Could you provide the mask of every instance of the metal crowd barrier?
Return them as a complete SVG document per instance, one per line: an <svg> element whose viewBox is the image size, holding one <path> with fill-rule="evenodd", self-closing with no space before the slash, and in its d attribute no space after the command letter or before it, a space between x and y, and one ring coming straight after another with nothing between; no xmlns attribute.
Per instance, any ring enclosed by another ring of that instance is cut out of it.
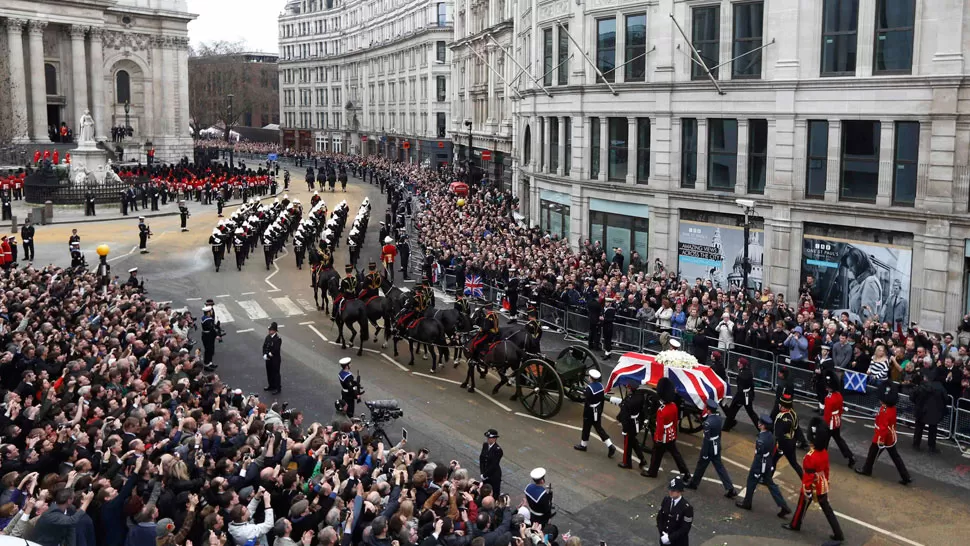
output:
<svg viewBox="0 0 970 546"><path fill-rule="evenodd" d="M962 398L957 400L953 408L953 438L961 449L965 449L963 444L970 444L970 399Z"/></svg>
<svg viewBox="0 0 970 546"><path fill-rule="evenodd" d="M900 393L897 405L897 421L915 427L916 420L915 413L915 407L909 395ZM947 395L947 408L951 411L946 411L942 420L938 425L938 439L949 439L953 436L954 413L954 401L951 395Z"/></svg>

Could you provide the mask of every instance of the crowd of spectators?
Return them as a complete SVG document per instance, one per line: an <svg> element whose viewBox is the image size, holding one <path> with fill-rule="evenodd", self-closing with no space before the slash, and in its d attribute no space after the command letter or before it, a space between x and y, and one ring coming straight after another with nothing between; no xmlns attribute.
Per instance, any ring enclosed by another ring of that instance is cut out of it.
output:
<svg viewBox="0 0 970 546"><path fill-rule="evenodd" d="M224 384L218 375L205 371L191 336L194 326L191 314L170 309L119 283L100 288L97 277L83 268L5 268L0 275L0 335L3 345L0 367L3 407L0 417L0 533L33 541L44 546L257 545L433 546L563 544L555 529L546 528L551 538L538 538L519 499L493 496L489 485L478 482L478 472L466 470L455 461L440 462L427 449L412 450L405 441L390 447L371 437L361 424L345 420L310 424L301 412L266 404ZM574 536L564 543L580 545Z"/></svg>

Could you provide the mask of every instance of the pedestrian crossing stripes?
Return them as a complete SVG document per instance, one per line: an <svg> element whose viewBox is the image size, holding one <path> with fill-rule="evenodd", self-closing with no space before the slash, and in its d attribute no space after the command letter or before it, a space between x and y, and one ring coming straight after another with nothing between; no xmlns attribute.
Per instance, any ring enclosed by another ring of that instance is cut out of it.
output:
<svg viewBox="0 0 970 546"><path fill-rule="evenodd" d="M221 303L220 303L213 306L215 314L216 320L222 323L230 323L234 321L233 317L229 313L226 305Z"/></svg>
<svg viewBox="0 0 970 546"><path fill-rule="evenodd" d="M297 299L297 303L306 311L316 311L316 305L313 303L305 299Z"/></svg>
<svg viewBox="0 0 970 546"><path fill-rule="evenodd" d="M238 301L239 306L242 307L250 320L268 319L269 316L264 309L260 306L258 302L251 300L246 301Z"/></svg>
<svg viewBox="0 0 970 546"><path fill-rule="evenodd" d="M304 314L303 310L299 307L288 297L282 297L280 298L271 298L274 304L287 316L303 315Z"/></svg>

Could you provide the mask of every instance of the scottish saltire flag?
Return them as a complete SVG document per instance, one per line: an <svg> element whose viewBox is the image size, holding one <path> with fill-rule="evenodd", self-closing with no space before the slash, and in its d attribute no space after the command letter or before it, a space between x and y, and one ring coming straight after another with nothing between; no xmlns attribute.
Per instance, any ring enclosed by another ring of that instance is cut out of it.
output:
<svg viewBox="0 0 970 546"><path fill-rule="evenodd" d="M637 386L648 383L655 384L663 374L663 366L656 362L654 358L647 355L629 352L619 358L618 363L610 375L605 389L608 393L614 386Z"/></svg>
<svg viewBox="0 0 970 546"><path fill-rule="evenodd" d="M843 378L843 389L850 391L864 393L867 391L867 374L845 370Z"/></svg>
<svg viewBox="0 0 970 546"><path fill-rule="evenodd" d="M464 294L471 297L480 298L484 298L483 288L484 286L481 277L478 275L467 275L465 279Z"/></svg>

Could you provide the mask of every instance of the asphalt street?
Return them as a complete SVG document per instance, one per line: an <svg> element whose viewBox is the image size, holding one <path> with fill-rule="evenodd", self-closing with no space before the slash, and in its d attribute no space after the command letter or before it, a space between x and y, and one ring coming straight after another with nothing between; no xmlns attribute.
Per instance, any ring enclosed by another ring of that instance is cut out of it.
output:
<svg viewBox="0 0 970 546"><path fill-rule="evenodd" d="M401 343L401 358L395 359L377 343L367 341L363 357L353 359L352 370L360 372L366 400L397 399L406 415L387 428L393 440L399 440L402 426L409 430L410 448L430 447L433 459L445 462L455 459L475 470L484 430L496 427L505 451L503 489L518 499L533 467L547 467L560 514L554 519L562 532L581 536L585 545L606 541L609 545L659 544L654 519L666 489L667 480L641 478L636 472L619 469L594 434L589 453L575 452L571 446L578 441L582 405L567 402L552 422L532 418L518 403L509 401L509 388L491 397L495 376L480 382L478 394L470 394L458 387L465 371L448 366L431 375L430 362L417 358L415 367L407 367L407 343ZM150 242L151 253L142 255L132 248L137 244L137 219L77 225L89 263L95 263L94 248L101 243L110 244L113 273L125 280L128 268L137 266L152 298L198 313L205 298L213 298L228 337L215 349L218 372L230 385L263 395L265 373L259 350L269 322L278 321L283 342L283 390L278 399L304 411L313 421L333 418L333 402L339 395L337 360L355 354L332 343L338 334L328 317L314 308L309 269L297 270L292 252L283 253L268 271L259 251L239 273L229 264L216 274L206 240L217 220L214 206L191 217L188 232L179 232L177 216L150 219L155 235ZM965 544L970 531L967 507L970 500L970 463L948 446L942 456L931 457L908 448L909 438L901 433L900 451L916 481L904 488L886 456L881 457L872 478L858 476L847 467L836 449L832 451L832 502L850 545L908 544L929 546ZM756 492L753 512L741 510L726 498L713 470L709 470L699 490L685 495L696 508L691 544L740 545L823 544L830 533L822 513L812 507L800 534L785 531L766 490ZM386 203L375 187L352 178L347 193L320 192L330 208L346 198L353 214L365 195L374 203L371 228L361 256L364 264L379 253L377 233ZM724 435L724 458L737 489L743 488L754 450L754 429L744 419L737 429ZM71 225L56 225L37 227L37 263L69 264L67 242ZM843 433L860 462L871 438L870 422L859 420L847 425ZM790 506L797 502L798 477L784 461L775 475ZM682 435L680 449L692 470L698 456L701 435ZM304 183L295 180L288 194L308 207L310 195ZM615 441L621 441L615 408L609 407L606 425ZM567 344L548 332L542 341L547 352L554 353ZM756 402L765 412L772 396L762 393ZM336 254L338 268L347 252L343 245ZM811 416L810 408L798 408L804 422ZM667 457L662 468L668 476L673 462Z"/></svg>

